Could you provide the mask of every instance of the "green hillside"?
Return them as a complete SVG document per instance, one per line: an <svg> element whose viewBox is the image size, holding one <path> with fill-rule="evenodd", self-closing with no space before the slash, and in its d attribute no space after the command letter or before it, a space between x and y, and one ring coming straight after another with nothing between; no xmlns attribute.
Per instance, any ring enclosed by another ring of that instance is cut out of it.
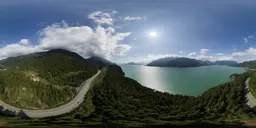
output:
<svg viewBox="0 0 256 128"><path fill-rule="evenodd" d="M37 82L33 81L30 76L26 75L26 72L25 72L21 70L16 70L11 69L4 71L0 72L0 96L1 100L18 107L30 109L41 109L53 107L64 103L71 99L76 93L76 92L75 88L67 87L57 87L57 85L53 85L45 80L41 80Z"/></svg>
<svg viewBox="0 0 256 128"><path fill-rule="evenodd" d="M77 87L87 79L94 75L100 68L104 67L104 64L95 62L96 61L92 62L87 60L75 53L64 50L52 50L47 52L35 53L32 54L9 58L1 61L0 64L4 66L7 70L0 72L0 87L1 92L0 96L2 100L8 103L22 108L33 109L42 109L54 107L64 103L72 99L76 95L77 91Z"/></svg>
<svg viewBox="0 0 256 128"><path fill-rule="evenodd" d="M45 79L50 82L54 82L54 84L57 84L62 86L64 85L73 86L77 86L83 82L83 81L91 76L96 73L97 67L91 63L75 53L63 50L50 50L52 51L31 54L17 57L9 58L5 60L2 61L1 64L7 67L16 69L33 71L37 73L39 77ZM83 79L80 78L82 77Z"/></svg>
<svg viewBox="0 0 256 128"><path fill-rule="evenodd" d="M249 61L237 64L238 65L234 65L234 66L245 67L252 69L256 69L256 60L252 61Z"/></svg>
<svg viewBox="0 0 256 128"><path fill-rule="evenodd" d="M210 125L228 125L233 124L238 125L242 125L242 121L255 118L255 113L245 106L244 107L245 95L243 84L247 77L248 77L255 73L249 72L239 75L235 75L235 80L231 82L214 87L208 90L200 96L196 97L185 96L159 92L143 86L131 79L124 76L124 74L119 66L110 66L107 71L101 83L96 86L88 93L84 104L78 109L68 114L43 120L43 122L46 122L50 124L55 124L57 123L64 124L68 122L83 125L101 124L132 125L130 126L139 125L182 125L198 125L200 126L205 124Z"/></svg>
<svg viewBox="0 0 256 128"><path fill-rule="evenodd" d="M255 74L252 70L239 75L234 75L234 80L230 82L211 88L198 97L176 95L160 92L143 86L134 80L124 76L124 73L120 67L116 65L111 65L105 71L105 68L97 79L93 81L95 85L88 92L84 102L79 108L67 114L56 117L41 119L32 119L22 120L28 125L39 125L37 124L58 125L98 125L102 126L109 125L123 125L134 126L157 125L200 125L241 125L244 120L255 119L255 113L250 109L244 105L245 101L244 81ZM36 53L42 56L36 56L33 54L24 57L15 63L14 58L8 59L0 63L7 65L8 69L0 72L0 89L1 93L0 98L13 105L31 109L52 107L65 102L72 98L76 92L75 90L77 86L70 81L84 80L92 75L101 67L105 66L95 61L93 63L78 56L73 56L66 52L62 53L58 51L51 51L44 53ZM10 124L17 125L16 118L9 118ZM85 73L86 71L88 75L82 77L78 77L80 73ZM66 68L56 66L59 64Z"/></svg>

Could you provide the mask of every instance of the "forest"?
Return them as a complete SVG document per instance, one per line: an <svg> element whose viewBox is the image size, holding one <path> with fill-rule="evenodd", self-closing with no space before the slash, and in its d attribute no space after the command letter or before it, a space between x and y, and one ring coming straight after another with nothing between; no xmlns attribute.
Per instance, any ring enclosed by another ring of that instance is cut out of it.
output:
<svg viewBox="0 0 256 128"><path fill-rule="evenodd" d="M86 80L95 74L97 70L103 67L103 63L97 63L97 61L92 62L87 60L75 53L64 50L51 50L47 52L36 53L15 57L10 58L0 61L0 64L5 70L0 71L0 92L1 90L0 99L8 103L17 107L29 109L43 109L55 107L65 103L72 99L77 93L77 88Z"/></svg>
<svg viewBox="0 0 256 128"><path fill-rule="evenodd" d="M246 100L245 98L244 81L255 72L246 72L240 75L234 74L235 79L231 82L216 86L208 90L198 97L179 95L174 95L157 91L143 86L131 79L124 76L124 74L119 66L110 66L100 83L94 86L86 96L85 103L76 110L68 114L62 116L45 119L44 121L50 124L70 122L79 122L82 124L87 125L98 124L96 125L109 124L146 125L189 125L195 123L203 124L204 123L208 123L217 125L238 124L242 124L244 120L255 119L255 113L250 108L245 105Z"/></svg>
<svg viewBox="0 0 256 128"><path fill-rule="evenodd" d="M107 66L97 60L89 61L82 58L78 55L70 52L62 51L48 51L50 52L33 54L20 57L12 58L0 62L4 66L8 65L6 70L0 72L0 83L1 99L15 105L20 107L45 108L56 106L67 101L76 93L75 89L79 83L93 75L98 69L103 71L95 81L93 86L86 95L84 103L78 108L69 113L60 116L41 119L30 119L28 118L22 121L32 125L44 124L51 125L97 125L136 125L140 126L149 125L174 125L207 124L221 125L226 124L242 125L244 120L255 119L255 113L249 107L245 105L246 100L245 97L246 92L244 88L244 82L249 77L253 78L251 82L255 83L255 76L253 71L248 71L242 74L232 74L233 81L213 87L197 97L181 95L175 95L154 90L146 87L140 84L135 80L125 77L121 67L114 65ZM37 82L33 81L28 73L41 79ZM7 121L14 121L22 117L8 117Z"/></svg>

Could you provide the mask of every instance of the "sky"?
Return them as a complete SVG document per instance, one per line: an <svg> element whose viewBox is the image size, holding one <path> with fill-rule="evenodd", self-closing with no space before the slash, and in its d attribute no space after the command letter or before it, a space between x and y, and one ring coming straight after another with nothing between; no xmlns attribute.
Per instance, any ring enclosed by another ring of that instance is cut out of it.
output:
<svg viewBox="0 0 256 128"><path fill-rule="evenodd" d="M142 62L146 63L159 58L168 57L185 57L212 61L221 60L234 60L240 62L251 60L256 60L256 1L250 0L245 0L241 1L235 0L231 1L227 0L137 0L48 0L41 1L37 0L20 0L18 1L0 0L0 59L37 52L60 48L76 52L86 58L95 55L103 57L117 63L136 62Z"/></svg>

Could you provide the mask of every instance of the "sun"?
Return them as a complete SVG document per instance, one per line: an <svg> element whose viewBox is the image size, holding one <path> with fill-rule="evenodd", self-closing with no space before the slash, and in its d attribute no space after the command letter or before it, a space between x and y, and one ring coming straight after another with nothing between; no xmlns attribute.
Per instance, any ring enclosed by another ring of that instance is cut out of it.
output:
<svg viewBox="0 0 256 128"><path fill-rule="evenodd" d="M152 37L156 37L157 35L157 33L155 32L151 32L148 34Z"/></svg>

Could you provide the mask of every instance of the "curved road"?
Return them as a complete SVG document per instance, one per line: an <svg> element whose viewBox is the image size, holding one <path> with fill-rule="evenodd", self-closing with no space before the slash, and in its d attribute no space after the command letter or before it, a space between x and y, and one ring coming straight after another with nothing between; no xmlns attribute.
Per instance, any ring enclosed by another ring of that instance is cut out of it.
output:
<svg viewBox="0 0 256 128"><path fill-rule="evenodd" d="M248 101L247 100L247 105L251 108L255 109L256 104L256 100L252 94L251 93L249 89L249 84L250 78L247 78L246 82L245 83L245 87L246 91L248 91L248 93L246 95L246 97Z"/></svg>
<svg viewBox="0 0 256 128"><path fill-rule="evenodd" d="M81 90L79 92L76 97L69 102L61 106L55 108L42 110L31 110L21 109L7 104L0 100L0 107L1 105L4 109L5 110L7 109L13 111L11 112L16 112L16 116L20 111L23 111L26 115L27 116L33 118L42 118L46 117L55 116L61 115L69 112L78 107L83 101L85 96L89 89L91 85L91 82L99 75L101 71L98 71L94 76L87 80L82 84L83 86Z"/></svg>

